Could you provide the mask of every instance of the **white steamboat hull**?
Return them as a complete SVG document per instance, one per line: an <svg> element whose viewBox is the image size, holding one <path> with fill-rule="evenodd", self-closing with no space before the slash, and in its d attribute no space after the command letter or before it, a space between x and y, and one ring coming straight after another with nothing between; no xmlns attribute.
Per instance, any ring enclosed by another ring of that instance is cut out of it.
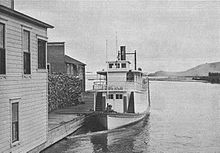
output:
<svg viewBox="0 0 220 153"><path fill-rule="evenodd" d="M130 116L126 114L118 115L107 115L107 125L108 123L107 128L109 130L119 128L124 126L132 124L142 120L147 115L149 115L149 111L148 113L142 114L133 114Z"/></svg>
<svg viewBox="0 0 220 153"><path fill-rule="evenodd" d="M148 94L145 92L136 92L132 95L134 96L130 96L130 103L125 106L128 106L127 109L126 113L122 113L112 112L113 113L107 112L101 112L98 116L98 121L105 129L110 130L118 128L132 124L144 119L144 117L150 114L150 101L149 94ZM120 106L113 108L114 111L116 109ZM130 112L129 105L132 106ZM113 106L116 106L116 101L114 105L113 103ZM121 103L121 107L123 107L123 103ZM133 105L132 103L133 100Z"/></svg>
<svg viewBox="0 0 220 153"><path fill-rule="evenodd" d="M123 127L128 125L136 123L140 121L150 114L149 109L145 112L140 114L121 113L115 114L100 114L99 118L98 116L99 122L105 129L110 130Z"/></svg>

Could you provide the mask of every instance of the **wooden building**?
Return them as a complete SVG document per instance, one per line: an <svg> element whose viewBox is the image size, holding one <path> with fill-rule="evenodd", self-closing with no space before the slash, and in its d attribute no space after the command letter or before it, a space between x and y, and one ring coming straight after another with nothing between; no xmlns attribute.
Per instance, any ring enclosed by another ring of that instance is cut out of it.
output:
<svg viewBox="0 0 220 153"><path fill-rule="evenodd" d="M212 83L220 83L220 73L218 72L209 72L207 80Z"/></svg>
<svg viewBox="0 0 220 153"><path fill-rule="evenodd" d="M46 63L47 28L53 28L53 26L38 20L14 10L14 4L13 0L0 0L0 153L25 153L46 142L47 138L48 125L47 92L47 75Z"/></svg>
<svg viewBox="0 0 220 153"><path fill-rule="evenodd" d="M79 77L82 81L82 87L84 91L85 89L85 66L87 65L67 55L65 55L65 43L63 42L48 42L47 50L48 52L47 60L48 64L48 71L51 73L62 73L72 75Z"/></svg>

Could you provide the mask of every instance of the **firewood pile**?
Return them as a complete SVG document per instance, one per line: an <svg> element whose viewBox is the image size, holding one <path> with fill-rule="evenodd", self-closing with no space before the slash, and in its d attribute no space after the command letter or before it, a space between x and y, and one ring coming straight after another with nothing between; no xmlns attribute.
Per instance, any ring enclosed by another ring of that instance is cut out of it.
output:
<svg viewBox="0 0 220 153"><path fill-rule="evenodd" d="M82 91L82 83L80 79L74 76L65 74L49 74L48 77L48 111L50 112L57 109L66 107L71 106L77 105L78 104L78 100Z"/></svg>

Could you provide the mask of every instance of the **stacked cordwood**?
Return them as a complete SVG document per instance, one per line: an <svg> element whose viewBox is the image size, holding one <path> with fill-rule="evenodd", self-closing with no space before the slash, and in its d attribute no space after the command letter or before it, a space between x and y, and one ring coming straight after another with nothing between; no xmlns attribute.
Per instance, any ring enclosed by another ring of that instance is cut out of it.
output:
<svg viewBox="0 0 220 153"><path fill-rule="evenodd" d="M65 74L49 74L48 77L48 111L50 112L57 109L66 107L71 106L77 105L78 104L78 100L82 91L82 81L78 78L74 76Z"/></svg>

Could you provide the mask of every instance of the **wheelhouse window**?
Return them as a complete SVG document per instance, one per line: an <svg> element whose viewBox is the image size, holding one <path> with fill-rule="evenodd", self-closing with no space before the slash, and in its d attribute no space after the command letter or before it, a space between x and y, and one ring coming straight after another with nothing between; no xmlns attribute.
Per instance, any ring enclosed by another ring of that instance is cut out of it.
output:
<svg viewBox="0 0 220 153"><path fill-rule="evenodd" d="M38 68L41 69L46 69L46 41L39 39L38 40Z"/></svg>
<svg viewBox="0 0 220 153"><path fill-rule="evenodd" d="M116 94L116 99L122 99L123 95L122 97L122 94Z"/></svg>
<svg viewBox="0 0 220 153"><path fill-rule="evenodd" d="M5 49L5 25L1 23L0 24L0 74L6 74L6 64Z"/></svg>
<svg viewBox="0 0 220 153"><path fill-rule="evenodd" d="M112 68L113 66L113 64L111 62L109 65L109 68Z"/></svg>
<svg viewBox="0 0 220 153"><path fill-rule="evenodd" d="M31 74L31 65L30 50L30 32L25 30L23 30L23 39L22 43L23 51L23 64L24 74Z"/></svg>
<svg viewBox="0 0 220 153"><path fill-rule="evenodd" d="M12 143L17 142L15 141L19 141L19 104L18 102L16 103L12 103Z"/></svg>

